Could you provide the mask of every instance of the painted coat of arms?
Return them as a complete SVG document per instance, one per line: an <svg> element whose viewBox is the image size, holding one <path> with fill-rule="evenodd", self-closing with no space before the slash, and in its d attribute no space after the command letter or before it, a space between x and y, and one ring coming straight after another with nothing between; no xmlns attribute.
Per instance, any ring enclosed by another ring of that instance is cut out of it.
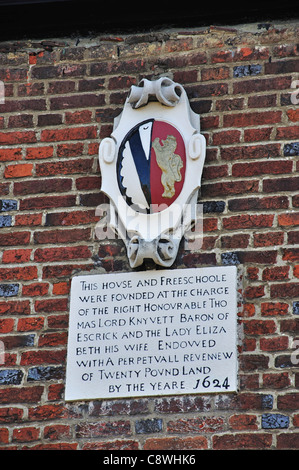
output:
<svg viewBox="0 0 299 470"><path fill-rule="evenodd" d="M205 156L205 139L200 133L199 115L192 111L184 88L165 76L155 81L142 80L138 86L132 86L122 112L114 121L114 127L111 137L102 140L99 150L99 159L102 176L102 190L110 198L110 226L125 242L131 267L140 266L146 258L153 259L156 264L168 267L174 263L181 238L194 222L196 215L196 206Z"/></svg>

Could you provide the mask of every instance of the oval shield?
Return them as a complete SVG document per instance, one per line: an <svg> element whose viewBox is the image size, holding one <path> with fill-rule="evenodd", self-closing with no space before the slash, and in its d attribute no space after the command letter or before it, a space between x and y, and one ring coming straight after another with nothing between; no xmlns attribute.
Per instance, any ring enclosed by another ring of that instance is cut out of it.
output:
<svg viewBox="0 0 299 470"><path fill-rule="evenodd" d="M116 169L119 188L128 205L138 212L152 213L160 212L170 206L178 197L183 187L186 169L186 152L183 138L179 131L171 124L165 121L154 119L148 119L133 127L124 138L119 149Z"/></svg>

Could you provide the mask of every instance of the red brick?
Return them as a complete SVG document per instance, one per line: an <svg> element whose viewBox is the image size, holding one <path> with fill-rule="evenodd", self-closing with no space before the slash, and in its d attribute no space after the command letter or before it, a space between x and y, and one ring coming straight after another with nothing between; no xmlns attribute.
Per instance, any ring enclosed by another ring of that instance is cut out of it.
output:
<svg viewBox="0 0 299 470"><path fill-rule="evenodd" d="M287 110L287 115L289 120L293 122L298 122L299 120L299 110L297 109L289 109L291 110ZM298 128L297 130L297 136L298 134ZM294 130L295 132L295 127Z"/></svg>
<svg viewBox="0 0 299 470"><path fill-rule="evenodd" d="M29 318L22 318L18 320L18 324L17 329L19 331L33 331L42 329L44 325L44 318L42 317L31 317Z"/></svg>
<svg viewBox="0 0 299 470"><path fill-rule="evenodd" d="M3 334L12 332L14 328L14 319L10 318L6 318L8 319L0 319L0 333L2 333Z"/></svg>
<svg viewBox="0 0 299 470"><path fill-rule="evenodd" d="M299 449L299 433L285 433L277 436L277 449Z"/></svg>
<svg viewBox="0 0 299 470"><path fill-rule="evenodd" d="M294 212L292 213L279 214L278 217L278 224L281 226L294 226L299 225L299 213L297 212Z"/></svg>
<svg viewBox="0 0 299 470"><path fill-rule="evenodd" d="M247 145L243 145L240 147L226 147L221 149L221 158L225 160L238 160L261 159L270 159L280 156L280 149L281 145L276 143L274 144L252 145L245 146Z"/></svg>
<svg viewBox="0 0 299 470"><path fill-rule="evenodd" d="M71 190L72 184L72 180L68 178L46 178L48 179L28 180L14 183L14 195L26 195L31 194L65 192Z"/></svg>
<svg viewBox="0 0 299 470"><path fill-rule="evenodd" d="M286 393L288 394L278 396L277 403L277 408L280 410L298 410L299 404L299 393Z"/></svg>
<svg viewBox="0 0 299 470"><path fill-rule="evenodd" d="M270 136L272 129L273 128L260 128L256 129L245 129L244 132L244 140L245 142L264 141L270 140Z"/></svg>
<svg viewBox="0 0 299 470"><path fill-rule="evenodd" d="M240 375L240 390L255 390L259 388L259 378L258 374L251 374L249 375Z"/></svg>
<svg viewBox="0 0 299 470"><path fill-rule="evenodd" d="M268 59L269 55L269 51L268 48L264 47L242 47L237 49L233 56L235 61L264 60Z"/></svg>
<svg viewBox="0 0 299 470"><path fill-rule="evenodd" d="M10 301L0 302L0 315L29 315L30 313L30 304L28 300L24 301L25 300L21 301Z"/></svg>
<svg viewBox="0 0 299 470"><path fill-rule="evenodd" d="M15 442L28 442L38 440L40 432L38 428L32 427L24 427L26 428L22 428L14 429L13 432L12 441Z"/></svg>
<svg viewBox="0 0 299 470"><path fill-rule="evenodd" d="M278 197L273 196L273 197L258 198L234 199L228 201L228 207L230 211L243 211L256 210L275 209L288 208L289 203L288 202L288 198L285 196L276 196Z"/></svg>
<svg viewBox="0 0 299 470"><path fill-rule="evenodd" d="M299 231L290 231L292 232L288 232L288 244L295 245L299 245Z"/></svg>
<svg viewBox="0 0 299 470"><path fill-rule="evenodd" d="M281 121L282 111L264 111L262 112L240 113L223 115L223 122L225 127L245 127L253 125L259 125L272 124L277 123Z"/></svg>
<svg viewBox="0 0 299 470"><path fill-rule="evenodd" d="M289 266L275 266L277 267L265 268L263 272L262 279L265 281L275 281L284 280L288 279L289 271Z"/></svg>
<svg viewBox="0 0 299 470"><path fill-rule="evenodd" d="M22 450L35 450L39 451L46 450L55 450L59 451L68 450L77 450L78 444L79 443L72 443L58 442L60 443L46 444L39 444L32 446L29 447L25 446L22 447Z"/></svg>
<svg viewBox="0 0 299 470"><path fill-rule="evenodd" d="M44 146L42 147L31 147L26 149L26 159L42 159L49 158L53 156L53 147L51 146Z"/></svg>
<svg viewBox="0 0 299 470"><path fill-rule="evenodd" d="M37 141L36 136L34 131L19 131L15 132L0 132L0 144L3 145L16 145L26 143L34 143Z"/></svg>
<svg viewBox="0 0 299 470"><path fill-rule="evenodd" d="M4 173L5 178L17 178L21 177L30 176L32 175L33 165L34 164L18 164L16 165L10 165L6 166Z"/></svg>
<svg viewBox="0 0 299 470"><path fill-rule="evenodd" d="M63 120L61 114L42 114L38 116L38 121L37 125L40 127L44 127L61 125Z"/></svg>
<svg viewBox="0 0 299 470"><path fill-rule="evenodd" d="M284 233L282 232L269 232L267 233L254 233L254 247L262 247L273 246L282 245L284 241Z"/></svg>
<svg viewBox="0 0 299 470"><path fill-rule="evenodd" d="M294 262L299 261L299 248L297 248L293 247L295 248L285 249L283 250L283 254L282 259L285 261L289 261Z"/></svg>
<svg viewBox="0 0 299 470"><path fill-rule="evenodd" d="M263 384L265 388L274 389L280 389L287 388L290 384L290 380L289 376L287 372L282 372L284 373L271 373L263 374Z"/></svg>
<svg viewBox="0 0 299 470"><path fill-rule="evenodd" d="M259 269L257 268L252 267L248 267L247 270L247 279L254 280L258 280L259 278Z"/></svg>
<svg viewBox="0 0 299 470"><path fill-rule="evenodd" d="M253 320L244 320L243 322L244 330L245 334L254 335L264 335L271 334L275 333L276 329L276 325L274 321L272 320L255 320L251 319Z"/></svg>
<svg viewBox="0 0 299 470"><path fill-rule="evenodd" d="M39 313L42 312L48 313L53 312L63 312L67 310L68 300L69 299L67 299L61 298L57 299L37 300L35 303L35 311Z"/></svg>
<svg viewBox="0 0 299 470"><path fill-rule="evenodd" d="M34 234L34 242L37 244L55 244L74 243L78 241L90 240L91 232L91 228L79 228L77 229L72 229L44 231L36 231Z"/></svg>
<svg viewBox="0 0 299 470"><path fill-rule="evenodd" d="M66 355L66 351L62 350L53 351L49 350L30 351L26 350L28 351L23 352L21 358L21 365L28 365L51 364L60 364L64 362Z"/></svg>
<svg viewBox="0 0 299 470"><path fill-rule="evenodd" d="M62 94L69 93L75 90L75 82L70 80L62 80L64 81L58 80L60 81L52 82L54 81L49 82L48 90L48 94Z"/></svg>
<svg viewBox="0 0 299 470"><path fill-rule="evenodd" d="M217 197L227 195L245 194L253 192L258 192L258 181L250 180L252 181L241 181L225 182L209 184L202 184L202 197Z"/></svg>
<svg viewBox="0 0 299 470"><path fill-rule="evenodd" d="M30 387L20 387L22 388L11 387L0 390L0 403L4 404L8 404L19 403L17 404L26 403L36 403L40 400L44 390L44 386L32 386Z"/></svg>
<svg viewBox="0 0 299 470"><path fill-rule="evenodd" d="M40 83L36 82L38 83L28 83L22 84L17 87L18 92L18 96L22 97L37 96L42 95L44 94L44 90L45 88L44 83Z"/></svg>
<svg viewBox="0 0 299 470"><path fill-rule="evenodd" d="M244 102L244 98L228 98L230 99L225 99L217 100L216 103L216 110L219 111L223 111L238 110L243 109Z"/></svg>
<svg viewBox="0 0 299 470"><path fill-rule="evenodd" d="M298 191L299 183L299 177L287 177L289 178L268 179L264 179L263 182L263 191L266 192L273 192L277 193L283 191Z"/></svg>
<svg viewBox="0 0 299 470"><path fill-rule="evenodd" d="M250 303L244 303L243 305L243 309L239 316L242 317L246 318L247 317L251 317L255 315L255 305Z"/></svg>
<svg viewBox="0 0 299 470"><path fill-rule="evenodd" d="M213 145L224 145L241 142L240 141L241 132L238 130L231 130L229 131L221 131L213 134Z"/></svg>
<svg viewBox="0 0 299 470"><path fill-rule="evenodd" d="M82 143L70 143L68 144L59 144L57 147L57 156L60 157L72 157L81 156L83 153L83 148L84 144Z"/></svg>
<svg viewBox="0 0 299 470"><path fill-rule="evenodd" d="M257 93L259 94L264 91L275 90L281 90L288 89L290 85L291 79L290 77L275 77L273 78L263 78L237 81L237 82L233 84L233 92L236 94L240 94Z"/></svg>
<svg viewBox="0 0 299 470"><path fill-rule="evenodd" d="M48 316L48 322L49 328L54 329L64 329L68 328L68 315L58 315L56 314L52 316Z"/></svg>
<svg viewBox="0 0 299 470"><path fill-rule="evenodd" d="M84 422L77 424L76 431L76 437L78 438L101 437L105 436L118 435L131 435L131 430L130 421L120 420L119 421L103 422L99 422L95 423L91 422Z"/></svg>
<svg viewBox="0 0 299 470"><path fill-rule="evenodd" d="M63 384L51 384L50 386L49 384L48 396L48 400L51 401L59 400L63 398L64 386Z"/></svg>
<svg viewBox="0 0 299 470"><path fill-rule="evenodd" d="M81 246L76 247L64 247L37 249L34 255L34 260L38 262L56 261L85 258L91 258L91 253L88 247Z"/></svg>
<svg viewBox="0 0 299 470"><path fill-rule="evenodd" d="M2 263L23 263L28 262L30 261L31 249L13 249L11 250L7 250L3 252L2 261Z"/></svg>
<svg viewBox="0 0 299 470"><path fill-rule="evenodd" d="M27 285L23 285L22 292L23 295L26 296L42 296L47 294L49 289L49 284L47 283L43 283L37 282L39 283L34 283Z"/></svg>
<svg viewBox="0 0 299 470"><path fill-rule="evenodd" d="M298 318L294 318L296 319L282 320L280 323L280 331L283 333L298 333L299 331L299 320Z"/></svg>
<svg viewBox="0 0 299 470"><path fill-rule="evenodd" d="M119 451L130 450L138 450L139 448L139 444L137 441L120 439L122 440L105 441L103 442L97 442L85 443L82 448L82 450L111 450L116 451L121 450Z"/></svg>
<svg viewBox="0 0 299 470"><path fill-rule="evenodd" d="M94 268L94 264L80 264L76 263L78 264L58 265L43 266L43 279L61 278L65 278L66 277L69 279L75 269L83 270L88 271Z"/></svg>
<svg viewBox="0 0 299 470"><path fill-rule="evenodd" d="M58 333L49 333L41 334L39 338L38 345L40 347L54 347L67 346L67 340L68 336L67 332L60 332Z"/></svg>
<svg viewBox="0 0 299 470"><path fill-rule="evenodd" d="M201 73L201 77L202 81L215 80L221 80L229 78L229 76L230 72L228 67L220 67L216 68L206 68L202 69Z"/></svg>
<svg viewBox="0 0 299 470"><path fill-rule="evenodd" d="M209 417L194 418L186 419L181 419L174 421L169 421L167 425L167 429L169 433L193 433L191 434L198 433L206 433L210 432L214 433L223 429L224 427L224 421L222 417L209 416Z"/></svg>
<svg viewBox="0 0 299 470"><path fill-rule="evenodd" d="M32 408L29 409L28 414L28 419L31 421L37 421L54 420L63 417L63 416L65 412L64 407L60 404L53 404L47 405L43 405Z"/></svg>
<svg viewBox="0 0 299 470"><path fill-rule="evenodd" d="M6 428L0 428L0 442L1 444L5 444L9 443L9 430Z"/></svg>
<svg viewBox="0 0 299 470"><path fill-rule="evenodd" d="M299 207L299 194L294 196L293 197L292 199L293 203L293 207Z"/></svg>
<svg viewBox="0 0 299 470"><path fill-rule="evenodd" d="M271 298L280 298L278 297L285 298L289 297L292 298L298 298L299 296L299 283L290 283L290 282L286 284L282 284L272 285L270 288L270 294Z"/></svg>
<svg viewBox="0 0 299 470"><path fill-rule="evenodd" d="M244 293L244 297L247 299L253 299L257 298L262 297L265 295L264 288L264 286L249 286L245 289Z"/></svg>
<svg viewBox="0 0 299 470"><path fill-rule="evenodd" d="M101 178L98 176L86 176L82 177L78 177L76 180L76 188L79 190L86 190L99 189L101 186Z"/></svg>
<svg viewBox="0 0 299 470"><path fill-rule="evenodd" d="M13 232L13 231L10 233L0 234L0 245L5 246L28 245L27 244L29 243L30 239L30 232L25 231L21 232Z"/></svg>
<svg viewBox="0 0 299 470"><path fill-rule="evenodd" d="M0 268L0 280L32 280L37 278L37 267L35 266L26 266L26 267L4 268Z"/></svg>
<svg viewBox="0 0 299 470"><path fill-rule="evenodd" d="M44 438L50 440L59 440L59 439L67 437L71 437L71 427L68 425L63 425L55 424L57 425L53 425L45 426L44 431Z"/></svg>
<svg viewBox="0 0 299 470"><path fill-rule="evenodd" d="M236 234L238 235L226 236L221 236L221 247L224 248L245 248L248 246L249 240L249 234Z"/></svg>
<svg viewBox="0 0 299 470"><path fill-rule="evenodd" d="M286 350L288 347L288 337L286 336L279 336L281 337L265 338L261 338L260 341L260 347L261 351L277 351Z"/></svg>
<svg viewBox="0 0 299 470"><path fill-rule="evenodd" d="M0 161L10 161L21 160L22 158L22 148L11 148L5 149L7 148L1 148L0 151Z"/></svg>
<svg viewBox="0 0 299 470"><path fill-rule="evenodd" d="M15 226L37 226L42 224L42 214L24 214L22 215L16 215L15 218Z"/></svg>
<svg viewBox="0 0 299 470"><path fill-rule="evenodd" d="M144 450L181 450L204 449L208 449L208 442L206 437L198 436L200 437L194 437L182 438L178 437L158 438L151 438L147 439L144 445Z"/></svg>
<svg viewBox="0 0 299 470"><path fill-rule="evenodd" d="M288 160L282 161L276 160L278 161L272 162L267 161L244 163L235 163L232 168L232 176L240 176L242 177L247 176L252 176L269 174L292 173L293 162Z"/></svg>
<svg viewBox="0 0 299 470"><path fill-rule="evenodd" d="M248 228L256 228L271 227L274 219L274 215L269 215L265 214L261 215L249 215L242 215L227 217L223 218L223 227L229 230L233 230L241 228L243 229Z"/></svg>
<svg viewBox="0 0 299 470"><path fill-rule="evenodd" d="M288 72L292 73L299 72L299 61L295 59L291 60L287 60L279 61L268 63L265 64L265 73L268 74L277 74L288 73Z"/></svg>
<svg viewBox="0 0 299 470"><path fill-rule="evenodd" d="M82 94L78 95L71 95L59 97L50 98L50 110L56 110L72 108L87 108L105 105L105 99L104 95L94 94ZM72 122L66 121L67 124Z"/></svg>
<svg viewBox="0 0 299 470"><path fill-rule="evenodd" d="M67 212L53 213L49 213L47 217L47 223L46 221L47 226L69 226L74 225L76 226L84 224L96 223L100 218L95 216L95 210L91 210L89 211L79 211Z"/></svg>
<svg viewBox="0 0 299 470"><path fill-rule="evenodd" d="M20 202L20 210L29 210L48 209L58 207L58 208L65 207L73 207L76 203L76 195L66 195L64 196L53 196L37 197L22 199Z"/></svg>
<svg viewBox="0 0 299 470"><path fill-rule="evenodd" d="M0 408L0 422L3 423L16 423L22 421L23 411L21 408L11 407L7 408Z"/></svg>
<svg viewBox="0 0 299 470"><path fill-rule="evenodd" d="M272 302L266 302L261 304L261 310L262 316L284 316L288 314L289 305L287 303L283 303L277 302L276 303Z"/></svg>
<svg viewBox="0 0 299 470"><path fill-rule="evenodd" d="M53 176L61 174L86 173L91 171L93 163L93 159L84 159L80 159L74 160L61 161L53 163L41 163L36 165L36 174L39 176Z"/></svg>
<svg viewBox="0 0 299 470"><path fill-rule="evenodd" d="M70 290L70 283L68 282L58 282L60 283L53 284L53 295L61 295L68 294Z"/></svg>
<svg viewBox="0 0 299 470"><path fill-rule="evenodd" d="M33 116L28 114L22 114L20 115L14 115L9 117L8 126L8 128L32 128L33 126Z"/></svg>
<svg viewBox="0 0 299 470"><path fill-rule="evenodd" d="M245 414L247 415L240 414L242 415L234 415L229 418L229 424L232 429L239 430L257 430L258 428L257 419L256 415L251 415Z"/></svg>
<svg viewBox="0 0 299 470"><path fill-rule="evenodd" d="M248 99L248 107L251 108L255 108L255 107L260 109L262 107L272 107L276 106L277 101L277 97L276 94L266 95L262 96L259 92L259 94L252 96L251 95Z"/></svg>
<svg viewBox="0 0 299 470"><path fill-rule="evenodd" d="M297 56L298 54L298 46L296 45L290 44L292 45L286 44L288 45L278 45L274 47L274 56L279 57Z"/></svg>
<svg viewBox="0 0 299 470"><path fill-rule="evenodd" d="M205 116L207 117L202 117L200 123L201 121L201 128L202 130L206 130L216 128L219 126L219 116Z"/></svg>
<svg viewBox="0 0 299 470"><path fill-rule="evenodd" d="M228 175L228 166L226 165L219 165L217 166L206 166L203 170L203 172L202 177L204 181L207 180L224 177Z"/></svg>
<svg viewBox="0 0 299 470"><path fill-rule="evenodd" d="M272 444L272 435L263 433L247 434L240 433L235 435L231 434L226 434L219 436L213 436L213 449L218 450L223 450L248 449L263 449L270 448Z"/></svg>
<svg viewBox="0 0 299 470"><path fill-rule="evenodd" d="M41 134L41 142L50 142L70 140L76 140L95 139L97 136L97 126L87 126L85 127L70 128L47 130L43 130ZM1 142L1 133L0 135L0 144Z"/></svg>
<svg viewBox="0 0 299 470"><path fill-rule="evenodd" d="M213 54L212 53L211 59L212 63L231 62L233 59L232 51L219 51Z"/></svg>
<svg viewBox="0 0 299 470"><path fill-rule="evenodd" d="M277 257L277 253L278 252L269 250L270 251L263 250L262 252L258 251L245 251L237 252L237 255L240 262L244 264L245 263L249 263L268 264L272 264L276 262Z"/></svg>
<svg viewBox="0 0 299 470"><path fill-rule="evenodd" d="M188 89L193 91L197 96L202 97L220 96L225 95L228 93L228 85L225 83L214 83L212 82L208 84L202 84L194 86L189 86Z"/></svg>

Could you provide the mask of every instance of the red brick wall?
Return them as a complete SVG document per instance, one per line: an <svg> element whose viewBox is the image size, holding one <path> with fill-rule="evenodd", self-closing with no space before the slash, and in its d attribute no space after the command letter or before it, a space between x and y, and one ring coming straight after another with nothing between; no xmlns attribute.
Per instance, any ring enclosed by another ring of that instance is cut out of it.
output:
<svg viewBox="0 0 299 470"><path fill-rule="evenodd" d="M296 42L298 36L293 23L275 26L247 25L234 28L209 27L183 31L169 30L145 34L6 42L0 43L0 79L5 83L5 103L0 105L0 170L1 174L0 241L2 245L0 275L0 339L5 345L5 363L0 366L0 448L28 449L282 449L299 447L299 376L294 341L298 336L299 314L298 210L299 168L298 95L291 85L299 76ZM180 251L176 267L191 267L236 264L243 269L243 304L240 308L241 337L239 377L240 390L237 394L208 395L65 403L64 390L70 279L72 274L101 266L109 272L129 270L122 241L98 241L95 236L95 206L107 200L100 192L100 177L97 154L100 139L110 134L114 117L119 113L129 88L143 77L153 78L165 73L184 85L194 110L201 114L201 127L207 141L207 156L204 170L201 201L204 205L204 246L199 252Z"/></svg>

